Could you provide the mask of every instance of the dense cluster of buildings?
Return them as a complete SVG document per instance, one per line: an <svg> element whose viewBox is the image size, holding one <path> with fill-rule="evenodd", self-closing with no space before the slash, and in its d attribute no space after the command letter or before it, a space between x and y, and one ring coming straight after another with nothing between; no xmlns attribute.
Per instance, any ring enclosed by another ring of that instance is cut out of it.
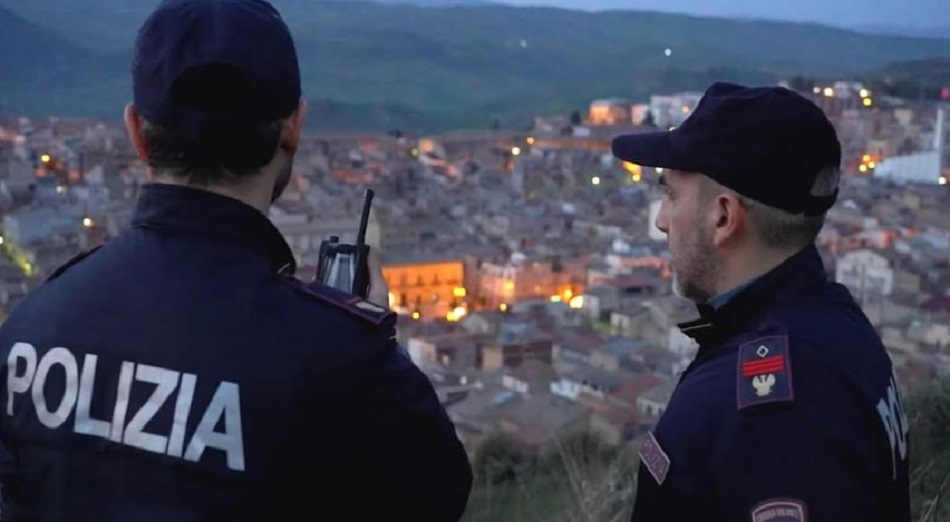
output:
<svg viewBox="0 0 950 522"><path fill-rule="evenodd" d="M333 234L351 242L356 234L363 190L371 185L377 193L366 239L382 253L390 306L400 314L398 336L416 363L430 376L469 449L501 432L528 450L544 450L568 434L593 432L614 445L634 444L665 409L678 375L697 349L675 324L693 317L694 309L671 294L666 240L653 226L660 196L654 170L614 160L608 149L615 134L676 127L694 110L701 92L655 96L642 105L618 99L596 100L584 118L539 117L530 131L485 130L432 136L311 134L304 139L290 186L269 216L295 250L301 279L313 278L321 242ZM950 205L946 131L949 115L939 105L877 97L859 85L841 82L806 92L827 112L839 130L845 150L845 175L841 195L818 242L830 276L849 287L885 340L903 385L912 389L950 371ZM146 170L117 126L89 121L0 119L0 250L0 310L6 315L53 269L80 250L108 240L127 228Z"/></svg>

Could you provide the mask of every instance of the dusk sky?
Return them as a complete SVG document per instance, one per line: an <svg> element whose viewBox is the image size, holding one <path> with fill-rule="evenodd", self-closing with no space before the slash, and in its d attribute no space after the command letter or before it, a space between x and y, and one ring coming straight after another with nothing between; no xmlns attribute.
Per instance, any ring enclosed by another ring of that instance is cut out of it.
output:
<svg viewBox="0 0 950 522"><path fill-rule="evenodd" d="M634 0L500 0L506 3L517 5L548 5L578 9L642 9L686 13L700 15L752 17L800 21L812 21L839 26L858 27L883 25L902 27L947 28L950 32L950 0Z"/></svg>

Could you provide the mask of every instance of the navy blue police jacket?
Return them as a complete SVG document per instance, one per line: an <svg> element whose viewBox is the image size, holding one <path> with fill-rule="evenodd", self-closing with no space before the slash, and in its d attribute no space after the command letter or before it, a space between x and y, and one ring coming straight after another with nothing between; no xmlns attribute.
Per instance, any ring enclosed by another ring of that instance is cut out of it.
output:
<svg viewBox="0 0 950 522"><path fill-rule="evenodd" d="M93 253L64 267L14 310L0 330L3 379L0 422L0 477L3 520L81 521L388 520L456 521L463 513L472 483L468 458L428 379L395 343L395 314L371 303L325 287L306 285L290 276L295 264L288 245L264 214L237 200L198 189L155 184L144 186L130 229Z"/></svg>
<svg viewBox="0 0 950 522"><path fill-rule="evenodd" d="M640 447L640 467L633 521L739 521L768 522L910 521L908 471L908 423L891 362L878 336L845 287L828 280L817 248L809 246L746 287L719 308L700 306L700 319L681 325L682 331L700 342L697 356L682 375L663 415Z"/></svg>

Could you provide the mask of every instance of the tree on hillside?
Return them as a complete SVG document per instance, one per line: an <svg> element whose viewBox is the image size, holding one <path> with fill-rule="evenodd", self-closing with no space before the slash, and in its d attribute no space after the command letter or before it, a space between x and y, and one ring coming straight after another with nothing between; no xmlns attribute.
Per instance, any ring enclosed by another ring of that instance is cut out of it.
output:
<svg viewBox="0 0 950 522"><path fill-rule="evenodd" d="M502 434L498 434L487 439L481 446L476 453L473 464L473 472L478 484L491 483L495 484L514 480L520 477L522 480L532 467L532 459L525 453L509 438Z"/></svg>
<svg viewBox="0 0 950 522"><path fill-rule="evenodd" d="M795 75L788 79L788 83L791 88L798 91L810 91L813 87L819 83L816 79L802 75Z"/></svg>
<svg viewBox="0 0 950 522"><path fill-rule="evenodd" d="M582 125L583 121L581 114L579 110L573 110L570 116L570 121L572 125L577 126Z"/></svg>
<svg viewBox="0 0 950 522"><path fill-rule="evenodd" d="M646 115L641 125L646 127L655 128L657 127L654 116L652 110L647 110Z"/></svg>

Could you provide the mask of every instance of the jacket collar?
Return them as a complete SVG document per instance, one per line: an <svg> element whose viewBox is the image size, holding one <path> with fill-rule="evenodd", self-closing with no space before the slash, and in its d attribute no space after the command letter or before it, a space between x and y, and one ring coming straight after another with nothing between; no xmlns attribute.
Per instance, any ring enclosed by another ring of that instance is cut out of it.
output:
<svg viewBox="0 0 950 522"><path fill-rule="evenodd" d="M266 258L274 266L274 270L282 274L293 274L296 268L292 251L280 232L266 216L256 209L236 199L200 189L160 183L151 183L143 186L131 223L132 227L168 230L199 234L240 246Z"/></svg>
<svg viewBox="0 0 950 522"><path fill-rule="evenodd" d="M715 308L707 304L696 305L700 315L699 319L677 325L683 333L700 343L700 356L720 342L759 323L770 311L782 305L814 292L828 281L822 260L816 246L812 244L790 257L781 264L752 282L719 308Z"/></svg>

